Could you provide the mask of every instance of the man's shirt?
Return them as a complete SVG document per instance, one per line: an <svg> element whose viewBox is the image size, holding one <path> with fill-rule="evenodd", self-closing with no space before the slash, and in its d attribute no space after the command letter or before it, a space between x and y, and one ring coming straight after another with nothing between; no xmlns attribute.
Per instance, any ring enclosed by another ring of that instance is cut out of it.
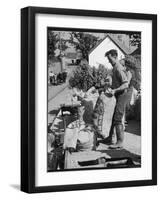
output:
<svg viewBox="0 0 161 200"><path fill-rule="evenodd" d="M112 83L112 89L114 89L119 88L122 84L127 83L128 83L128 79L125 71L123 66L119 63L116 63L114 67L113 68Z"/></svg>

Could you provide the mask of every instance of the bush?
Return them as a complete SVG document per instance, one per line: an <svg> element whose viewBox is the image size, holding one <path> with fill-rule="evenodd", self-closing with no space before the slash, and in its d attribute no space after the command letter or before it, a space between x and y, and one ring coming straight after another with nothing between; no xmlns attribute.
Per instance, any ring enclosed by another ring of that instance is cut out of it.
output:
<svg viewBox="0 0 161 200"><path fill-rule="evenodd" d="M99 88L105 83L107 76L108 78L109 72L107 69L108 68L103 67L105 66L100 64L98 68L98 69L93 68L95 69L93 69L94 79L94 86L95 84L96 88Z"/></svg>
<svg viewBox="0 0 161 200"><path fill-rule="evenodd" d="M92 69L89 65L85 64L81 64L83 65L78 66L74 72L73 71L73 75L69 80L69 84L72 88L74 87L84 91L86 91L93 86L93 82Z"/></svg>
<svg viewBox="0 0 161 200"><path fill-rule="evenodd" d="M125 58L125 66L129 69L132 74L131 86L132 85L134 86L136 90L140 90L141 84L141 57L139 55L135 56L133 56L127 55Z"/></svg>
<svg viewBox="0 0 161 200"><path fill-rule="evenodd" d="M135 119L139 121L141 120L141 96L139 96L135 104L134 109Z"/></svg>
<svg viewBox="0 0 161 200"><path fill-rule="evenodd" d="M139 96L134 105L131 105L126 108L126 119L129 120L134 120L141 121L141 96Z"/></svg>
<svg viewBox="0 0 161 200"><path fill-rule="evenodd" d="M80 64L73 73L73 75L69 80L69 84L72 88L74 87L82 90L86 92L87 91L93 86L97 87L98 88L102 86L109 73L107 69L102 65L100 65L98 69L94 68L95 67L90 67L87 62L81 62Z"/></svg>

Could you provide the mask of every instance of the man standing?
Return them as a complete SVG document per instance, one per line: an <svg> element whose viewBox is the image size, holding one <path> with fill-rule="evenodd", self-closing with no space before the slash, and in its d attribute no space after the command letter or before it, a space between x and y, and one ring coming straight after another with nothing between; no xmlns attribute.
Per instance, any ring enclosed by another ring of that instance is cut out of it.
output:
<svg viewBox="0 0 161 200"><path fill-rule="evenodd" d="M111 142L112 143L112 139L114 128L115 126L117 140L116 144L111 144L110 147L110 148L115 149L119 149L123 147L124 137L124 130L122 121L125 111L126 105L128 101L128 96L127 92L128 86L128 79L125 72L124 68L120 63L118 59L118 55L117 50L113 49L109 50L111 51L106 52L105 57L107 57L109 61L113 67L112 83L112 87L111 94L115 96L116 98L116 104L113 116L111 129L110 132L109 136L106 140L107 142Z"/></svg>

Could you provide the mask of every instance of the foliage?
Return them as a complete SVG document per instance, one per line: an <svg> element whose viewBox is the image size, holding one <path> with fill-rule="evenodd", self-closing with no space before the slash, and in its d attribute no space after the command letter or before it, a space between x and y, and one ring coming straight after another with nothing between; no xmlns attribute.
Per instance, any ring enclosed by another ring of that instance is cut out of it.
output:
<svg viewBox="0 0 161 200"><path fill-rule="evenodd" d="M125 66L129 69L132 74L132 79L130 84L137 90L139 91L141 87L141 57L140 55L134 56L129 56L129 55L125 57ZM126 113L127 120L128 119L134 119L140 121L141 117L141 96L140 94L134 105L128 107Z"/></svg>
<svg viewBox="0 0 161 200"><path fill-rule="evenodd" d="M93 73L95 78L94 80L95 82L94 83L97 88L101 87L104 83L108 75L109 75L109 70L108 72L107 68L103 67L105 66L100 64L98 68L99 69L95 69L94 67Z"/></svg>
<svg viewBox="0 0 161 200"><path fill-rule="evenodd" d="M135 104L134 109L135 119L139 121L141 120L141 96L139 96Z"/></svg>
<svg viewBox="0 0 161 200"><path fill-rule="evenodd" d="M76 50L80 50L82 54L83 59L89 60L88 59L88 54L91 49L96 45L99 40L99 38L93 35L88 33L78 32L71 32L71 41L70 39L71 44L75 46Z"/></svg>
<svg viewBox="0 0 161 200"><path fill-rule="evenodd" d="M126 119L129 120L135 120L140 121L141 119L141 97L140 94L134 105L128 106L126 109Z"/></svg>
<svg viewBox="0 0 161 200"><path fill-rule="evenodd" d="M56 47L59 40L58 38L58 34L54 33L53 31L49 31L48 34L48 55L50 60L53 56L54 58L55 52L55 50L58 48Z"/></svg>
<svg viewBox="0 0 161 200"><path fill-rule="evenodd" d="M93 86L93 82L94 80L92 74L92 69L89 65L83 64L79 66L78 65L75 71L74 69L73 75L69 80L69 84L72 88L74 87L84 91L86 91L91 87Z"/></svg>
<svg viewBox="0 0 161 200"><path fill-rule="evenodd" d="M94 68L95 67L91 67L86 63L88 62L81 62L80 67L79 65L73 73L73 75L69 80L69 84L72 88L75 87L82 90L86 92L89 89L93 86L97 87L98 88L102 86L105 81L105 80L109 73L107 69L102 65L100 65L98 69Z"/></svg>
<svg viewBox="0 0 161 200"><path fill-rule="evenodd" d="M57 50L57 48L60 52L58 56L59 58L60 56L60 54L65 51L68 47L66 44L68 41L62 38L60 32L50 31L48 33L48 53L49 59L50 59L54 58L55 54L55 50Z"/></svg>
<svg viewBox="0 0 161 200"><path fill-rule="evenodd" d="M134 46L140 47L141 45L141 33L131 33L130 35L129 33L130 39L130 43L133 47Z"/></svg>
<svg viewBox="0 0 161 200"><path fill-rule="evenodd" d="M132 77L131 84L132 85L136 88L134 89L140 90L141 84L141 56L133 56L127 55L125 58L125 65L130 72L132 73Z"/></svg>

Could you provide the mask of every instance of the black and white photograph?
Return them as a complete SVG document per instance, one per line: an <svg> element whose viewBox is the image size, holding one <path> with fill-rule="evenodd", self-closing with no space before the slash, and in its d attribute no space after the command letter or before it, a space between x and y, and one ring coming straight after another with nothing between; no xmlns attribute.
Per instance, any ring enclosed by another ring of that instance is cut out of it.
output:
<svg viewBox="0 0 161 200"><path fill-rule="evenodd" d="M141 97L142 93L141 86L141 67L142 53L141 55L142 41L141 32L111 30L103 31L91 29L87 30L70 28L47 27L47 62L46 66L47 74L47 134L47 172L51 172L71 170L80 170L128 168L140 168L142 164L141 143L142 138L141 127Z"/></svg>
<svg viewBox="0 0 161 200"><path fill-rule="evenodd" d="M152 185L157 185L157 16L152 14L115 12L39 7L28 7L22 9L21 29L22 33L21 44L21 100L22 104L21 109L22 118L21 123L21 190L29 193L38 192L49 192L111 188Z"/></svg>

